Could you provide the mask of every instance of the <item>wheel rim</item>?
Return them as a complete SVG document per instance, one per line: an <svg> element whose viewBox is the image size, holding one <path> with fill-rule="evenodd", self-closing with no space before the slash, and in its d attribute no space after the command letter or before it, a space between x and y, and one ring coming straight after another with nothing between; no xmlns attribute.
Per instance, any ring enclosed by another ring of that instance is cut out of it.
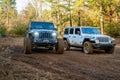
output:
<svg viewBox="0 0 120 80"><path fill-rule="evenodd" d="M85 43L84 46L84 52L87 53L89 52L89 44Z"/></svg>

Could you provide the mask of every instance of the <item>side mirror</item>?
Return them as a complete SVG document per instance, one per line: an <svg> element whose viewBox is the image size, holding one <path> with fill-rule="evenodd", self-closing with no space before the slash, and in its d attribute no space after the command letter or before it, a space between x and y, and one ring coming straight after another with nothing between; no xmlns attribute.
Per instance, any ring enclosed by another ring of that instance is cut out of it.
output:
<svg viewBox="0 0 120 80"><path fill-rule="evenodd" d="M59 31L57 30L59 29L55 28L56 31Z"/></svg>
<svg viewBox="0 0 120 80"><path fill-rule="evenodd" d="M26 27L26 30L28 30L28 27Z"/></svg>

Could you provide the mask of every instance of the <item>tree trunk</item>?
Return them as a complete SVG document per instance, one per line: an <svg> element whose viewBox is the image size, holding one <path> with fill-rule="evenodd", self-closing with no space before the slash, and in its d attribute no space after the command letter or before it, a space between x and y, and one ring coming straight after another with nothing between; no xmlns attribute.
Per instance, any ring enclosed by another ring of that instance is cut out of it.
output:
<svg viewBox="0 0 120 80"><path fill-rule="evenodd" d="M100 17L100 23L101 29L101 33L104 34L104 19L102 14Z"/></svg>
<svg viewBox="0 0 120 80"><path fill-rule="evenodd" d="M72 18L71 7L71 0L69 0L69 5L68 3L69 8L69 12L70 20L70 25L72 28Z"/></svg>
<svg viewBox="0 0 120 80"><path fill-rule="evenodd" d="M100 10L100 21L101 33L104 34L104 19L103 10L103 6L101 1Z"/></svg>
<svg viewBox="0 0 120 80"><path fill-rule="evenodd" d="M7 9L7 25L9 29L9 15L8 10L8 6L6 7Z"/></svg>
<svg viewBox="0 0 120 80"><path fill-rule="evenodd" d="M72 19L71 10L70 13L70 25L72 28Z"/></svg>
<svg viewBox="0 0 120 80"><path fill-rule="evenodd" d="M80 21L80 11L78 11L78 26L81 26Z"/></svg>

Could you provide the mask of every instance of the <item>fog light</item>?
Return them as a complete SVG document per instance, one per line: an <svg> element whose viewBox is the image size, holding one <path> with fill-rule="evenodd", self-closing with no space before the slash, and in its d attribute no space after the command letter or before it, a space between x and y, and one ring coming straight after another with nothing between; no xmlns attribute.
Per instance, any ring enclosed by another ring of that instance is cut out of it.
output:
<svg viewBox="0 0 120 80"><path fill-rule="evenodd" d="M96 40L96 43L99 43L99 40Z"/></svg>

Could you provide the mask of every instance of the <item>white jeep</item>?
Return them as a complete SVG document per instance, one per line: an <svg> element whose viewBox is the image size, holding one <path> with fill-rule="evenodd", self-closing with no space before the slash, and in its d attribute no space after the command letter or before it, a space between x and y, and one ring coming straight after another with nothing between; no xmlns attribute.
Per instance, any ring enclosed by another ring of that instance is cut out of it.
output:
<svg viewBox="0 0 120 80"><path fill-rule="evenodd" d="M69 50L71 46L72 47L78 47L83 48L81 49L85 52L84 53L90 54L88 53L93 53L93 51L94 49L105 50L106 53L113 53L114 51L115 44L114 41L115 39L109 36L101 34L98 29L99 28L94 27L84 26L78 26L74 27L66 27L64 30L63 41L64 39L65 46L64 46L66 50Z"/></svg>

